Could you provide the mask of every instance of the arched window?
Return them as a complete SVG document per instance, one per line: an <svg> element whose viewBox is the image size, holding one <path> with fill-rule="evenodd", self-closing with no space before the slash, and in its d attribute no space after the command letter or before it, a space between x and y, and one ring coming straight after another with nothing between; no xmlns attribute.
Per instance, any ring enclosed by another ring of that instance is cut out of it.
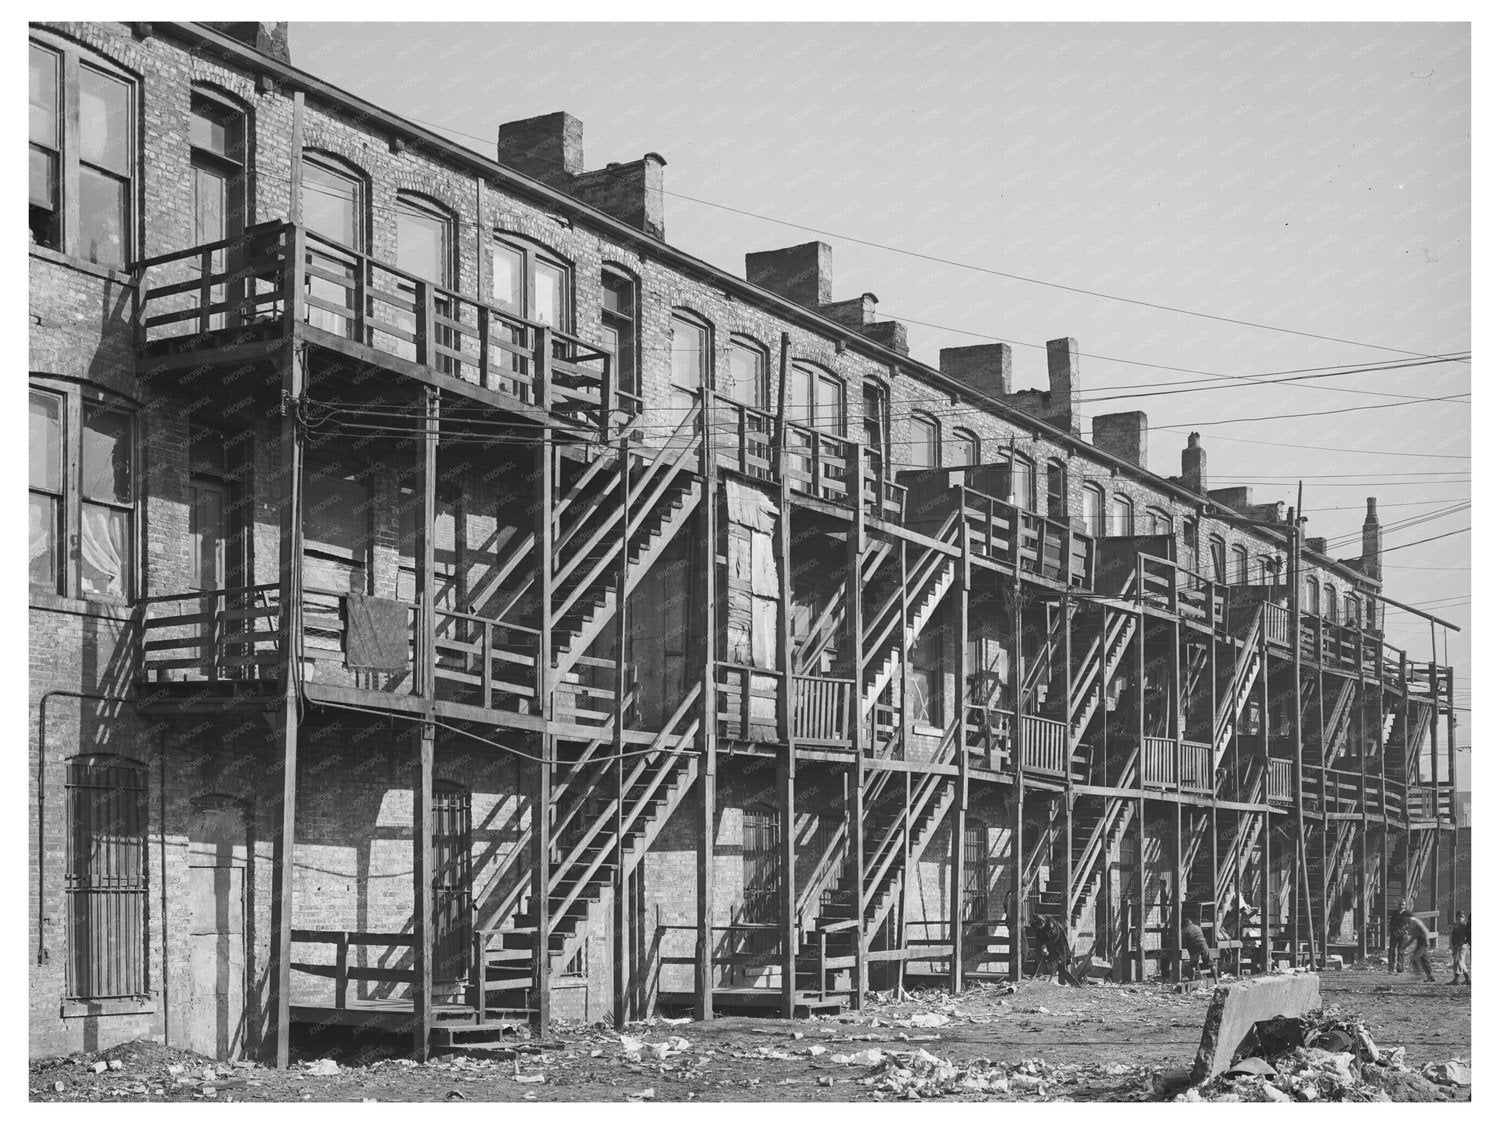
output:
<svg viewBox="0 0 1500 1124"><path fill-rule="evenodd" d="M67 823L65 882L68 951L67 997L84 1000L144 996L147 992L145 953L147 902L146 864L147 828L147 774L143 763L108 755L84 755L68 761L66 785Z"/></svg>
<svg viewBox="0 0 1500 1124"><path fill-rule="evenodd" d="M1212 580L1219 583L1225 583L1229 580L1227 571L1226 548L1225 540L1221 536L1214 534L1209 537L1209 547L1212 575Z"/></svg>
<svg viewBox="0 0 1500 1124"><path fill-rule="evenodd" d="M1331 583L1324 586L1324 615L1330 622L1337 622L1339 618L1338 612L1339 608L1337 590Z"/></svg>
<svg viewBox="0 0 1500 1124"><path fill-rule="evenodd" d="M911 469L928 469L942 467L941 431L939 422L929 414L918 412L911 416L911 437L908 459Z"/></svg>
<svg viewBox="0 0 1500 1124"><path fill-rule="evenodd" d="M953 439L955 451L956 463L961 466L973 466L981 463L980 440L977 435L968 430L959 428L953 431Z"/></svg>
<svg viewBox="0 0 1500 1124"><path fill-rule="evenodd" d="M1304 602L1301 608L1304 613L1315 615L1319 614L1319 586L1317 580L1314 576L1309 576L1305 581Z"/></svg>
<svg viewBox="0 0 1500 1124"><path fill-rule="evenodd" d="M406 273L444 288L451 288L454 284L453 220L446 211L418 196L402 193L397 196L395 211L397 235L397 267ZM392 316L403 330L414 333L417 327L416 303L417 287L413 282L401 278L396 285L397 291L413 302L413 311L397 310ZM448 355L430 355L428 362L446 373L453 373L453 361ZM394 350L405 357L416 359L416 343L398 340ZM434 303L435 313L451 317L453 309L448 298L437 296ZM435 342L451 348L454 341L452 330L438 329L435 333Z"/></svg>
<svg viewBox="0 0 1500 1124"><path fill-rule="evenodd" d="M839 436L844 434L845 403L843 383L830 373L809 363L799 362L792 365L787 393L787 415L789 420Z"/></svg>
<svg viewBox="0 0 1500 1124"><path fill-rule="evenodd" d="M1066 465L1062 460L1054 458L1047 461L1047 514L1052 519L1067 519L1068 503Z"/></svg>
<svg viewBox="0 0 1500 1124"><path fill-rule="evenodd" d="M1250 582L1248 549L1244 546L1236 543L1231 549L1231 565L1229 579L1231 583L1244 585Z"/></svg>
<svg viewBox="0 0 1500 1124"><path fill-rule="evenodd" d="M1379 631L1381 626L1380 621L1380 610L1379 601L1374 595L1367 599L1366 612L1366 628L1372 631Z"/></svg>
<svg viewBox="0 0 1500 1124"><path fill-rule="evenodd" d="M308 308L308 325L348 338L355 336L356 263L351 256L364 253L366 246L366 188L364 178L341 161L321 153L305 153L302 162L302 219L309 235L308 255L312 266L337 278L308 276L306 293L322 303Z"/></svg>
<svg viewBox="0 0 1500 1124"><path fill-rule="evenodd" d="M1361 623L1361 616L1359 600L1356 594L1351 592L1345 595L1344 614L1344 622L1347 626L1358 628Z"/></svg>
<svg viewBox="0 0 1500 1124"><path fill-rule="evenodd" d="M1037 476L1035 462L1022 454L1012 454L1009 460L1010 478L1009 498L1011 503L1027 511L1037 511Z"/></svg>
<svg viewBox="0 0 1500 1124"><path fill-rule="evenodd" d="M730 339L726 385L719 388L726 396L747 406L762 410L767 409L768 397L768 376L769 364L766 350L755 341L740 336Z"/></svg>
<svg viewBox="0 0 1500 1124"><path fill-rule="evenodd" d="M613 359L616 388L620 394L630 396L625 405L633 412L638 408L640 392L637 377L637 350L638 330L637 285L634 277L622 270L606 266L601 273L602 294L601 327L606 347Z"/></svg>
<svg viewBox="0 0 1500 1124"><path fill-rule="evenodd" d="M572 269L565 260L546 248L513 235L497 235L491 247L491 292L493 302L502 308L531 321L566 331L572 327Z"/></svg>
<svg viewBox="0 0 1500 1124"><path fill-rule="evenodd" d="M1162 509L1155 507L1149 507L1146 513L1149 534L1154 536L1171 535L1173 528L1173 521L1171 516Z"/></svg>
<svg viewBox="0 0 1500 1124"><path fill-rule="evenodd" d="M1196 519L1184 517L1181 524L1182 544L1182 551L1181 566L1193 573L1199 572L1198 523Z"/></svg>
<svg viewBox="0 0 1500 1124"><path fill-rule="evenodd" d="M687 416L696 403L698 393L712 377L711 325L692 314L679 310L672 314L670 325L670 343L671 373L669 406L671 411L671 424L675 425Z"/></svg>
<svg viewBox="0 0 1500 1124"><path fill-rule="evenodd" d="M1134 534L1134 503L1129 497L1122 494L1116 494L1111 500L1110 521L1110 534L1114 536L1129 536Z"/></svg>
<svg viewBox="0 0 1500 1124"><path fill-rule="evenodd" d="M1083 512L1084 532L1096 538L1102 538L1106 534L1104 495L1103 489L1097 485L1089 484L1083 488Z"/></svg>

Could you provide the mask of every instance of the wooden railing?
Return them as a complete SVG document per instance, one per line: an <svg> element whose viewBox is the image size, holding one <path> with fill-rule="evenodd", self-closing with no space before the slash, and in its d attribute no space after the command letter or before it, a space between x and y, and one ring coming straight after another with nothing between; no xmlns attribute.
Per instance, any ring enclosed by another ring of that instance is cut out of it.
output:
<svg viewBox="0 0 1500 1124"><path fill-rule="evenodd" d="M853 680L799 675L793 677L792 717L792 737L799 742L844 745L850 741L850 719L854 684Z"/></svg>
<svg viewBox="0 0 1500 1124"><path fill-rule="evenodd" d="M978 557L1056 582L1085 587L1092 583L1093 541L1087 536L1075 531L1067 521L1051 519L960 484L950 490L952 501L962 512L972 552ZM939 520L947 513L947 504L938 503L929 517Z"/></svg>
<svg viewBox="0 0 1500 1124"><path fill-rule="evenodd" d="M1175 763L1176 745L1175 740L1168 738L1146 737L1144 741L1142 780L1145 787L1170 789L1176 787L1177 780Z"/></svg>
<svg viewBox="0 0 1500 1124"><path fill-rule="evenodd" d="M1024 766L1027 770L1056 776L1066 776L1068 767L1067 726L1064 722L1028 715L1022 717L1024 732Z"/></svg>
<svg viewBox="0 0 1500 1124"><path fill-rule="evenodd" d="M292 944L332 946L333 962L293 961L290 966L293 971L334 980L334 1007L341 1009L348 1007L350 983L416 984L415 968L374 967L349 964L351 949L374 947L410 950L415 943L412 933L388 933L339 930L294 929L291 934Z"/></svg>
<svg viewBox="0 0 1500 1124"><path fill-rule="evenodd" d="M1227 617L1228 587L1203 576L1166 558L1140 552L1137 556L1135 589L1131 591L1147 604L1165 609L1186 620L1219 628L1225 624Z"/></svg>
<svg viewBox="0 0 1500 1124"><path fill-rule="evenodd" d="M778 737L777 705L780 688L780 676L777 671L722 662L717 665L717 714L720 737L747 742L775 742Z"/></svg>
<svg viewBox="0 0 1500 1124"><path fill-rule="evenodd" d="M1290 642L1290 610L1284 605L1267 602L1263 610L1263 622L1268 642L1286 648Z"/></svg>
<svg viewBox="0 0 1500 1124"><path fill-rule="evenodd" d="M437 632L435 636L437 697L483 706L525 710L536 697L536 672L539 643L538 630L503 623L480 616L444 610L434 610Z"/></svg>
<svg viewBox="0 0 1500 1124"><path fill-rule="evenodd" d="M839 504L851 504L855 493L854 474L857 468L854 443L846 439L802 424L787 422L784 429L783 471L787 478L790 490L799 494Z"/></svg>
<svg viewBox="0 0 1500 1124"><path fill-rule="evenodd" d="M863 452L864 463L862 473L862 498L867 514L895 523L901 523L905 517L907 488L885 477L876 451L866 447Z"/></svg>
<svg viewBox="0 0 1500 1124"><path fill-rule="evenodd" d="M1215 790L1212 747L1205 743L1183 741L1182 746L1182 771L1180 780L1181 788L1185 791L1203 794L1212 794Z"/></svg>
<svg viewBox="0 0 1500 1124"><path fill-rule="evenodd" d="M289 307L311 328L545 409L577 425L606 433L613 423L640 410L639 397L616 392L610 353L562 330L532 321L344 247L309 230L289 224L265 224L237 237L135 262L135 342L140 349L165 341L193 345L198 337L223 329L242 330L283 320ZM303 291L293 293L299 257ZM222 346L217 337L204 345Z"/></svg>
<svg viewBox="0 0 1500 1124"><path fill-rule="evenodd" d="M708 430L714 455L719 465L739 471L757 479L774 480L774 446L776 419L774 414L741 403L722 394L714 393L710 399Z"/></svg>
<svg viewBox="0 0 1500 1124"><path fill-rule="evenodd" d="M280 674L279 617L279 587L273 584L230 589L152 596L139 600L142 639L141 678L148 682L200 681L204 682L274 680Z"/></svg>
<svg viewBox="0 0 1500 1124"><path fill-rule="evenodd" d="M1293 804L1294 783L1293 761L1279 758L1269 758L1268 763L1266 794L1269 802L1283 804Z"/></svg>

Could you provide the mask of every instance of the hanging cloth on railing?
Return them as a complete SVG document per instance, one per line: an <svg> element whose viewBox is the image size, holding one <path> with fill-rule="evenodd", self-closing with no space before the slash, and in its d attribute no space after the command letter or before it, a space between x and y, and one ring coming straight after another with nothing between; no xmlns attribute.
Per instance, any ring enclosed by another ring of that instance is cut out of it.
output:
<svg viewBox="0 0 1500 1124"><path fill-rule="evenodd" d="M406 670L410 663L410 632L408 624L408 607L403 602L351 592L345 598L345 664L351 670L396 672Z"/></svg>

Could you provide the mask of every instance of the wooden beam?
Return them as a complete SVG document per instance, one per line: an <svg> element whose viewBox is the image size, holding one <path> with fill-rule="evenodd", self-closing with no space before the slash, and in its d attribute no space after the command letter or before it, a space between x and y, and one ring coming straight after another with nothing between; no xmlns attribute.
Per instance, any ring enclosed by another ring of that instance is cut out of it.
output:
<svg viewBox="0 0 1500 1124"><path fill-rule="evenodd" d="M554 594L555 464L553 431L548 425L537 445L540 502L537 506L535 540L537 545L538 603L537 693L541 718L546 725L538 740L539 756L531 822L536 851L532 874L532 896L536 917L536 942L533 969L534 1005L532 1020L538 1035L544 1035L550 1027L551 933L550 885L552 874L552 769L556 760L556 735L550 730L554 712L552 648ZM551 380L552 333L549 327L538 328L533 360L537 373L537 404L544 412L550 409L552 395Z"/></svg>
<svg viewBox="0 0 1500 1124"><path fill-rule="evenodd" d="M951 947L949 982L950 992L956 995L963 989L963 893L966 875L965 836L969 794L969 757L967 739L969 600L971 581L969 534L962 533L957 586L957 631L954 638L955 656L955 711L957 726L957 752L959 773L951 827L952 839L951 883L949 908Z"/></svg>
<svg viewBox="0 0 1500 1124"><path fill-rule="evenodd" d="M433 924L433 767L435 726L424 721L413 734L415 757L413 836L414 865L413 872L413 994L414 1008L412 1024L413 1058L423 1063L429 1058L433 1008L433 971L432 956L434 929ZM480 1005L485 1002L484 981L480 979L478 990Z"/></svg>
<svg viewBox="0 0 1500 1124"><path fill-rule="evenodd" d="M792 606L792 567L790 487L787 472L780 472L779 510L776 525L776 555L778 563L777 666L783 677L777 699L777 719L779 739L785 750L778 763L778 791L781 816L779 878L782 975L782 1018L794 1018L797 985L796 964L799 940L796 877L796 816L795 795L797 766L793 717L794 699L794 663L791 622ZM782 422L786 389L786 365L790 347L788 335L783 332L781 401ZM861 487L856 464L854 498L859 504Z"/></svg>
<svg viewBox="0 0 1500 1124"><path fill-rule="evenodd" d="M698 1018L706 1020L714 1017L713 974L713 924L716 912L715 835L717 816L717 678L715 660L717 650L718 502L717 452L710 441L714 430L709 414L709 391L701 387L702 435L700 470L703 491L702 516L704 527L702 571L704 586L704 629L702 641L702 732L703 758L700 770L701 816L698 827L697 928L695 947L695 989Z"/></svg>
<svg viewBox="0 0 1500 1124"><path fill-rule="evenodd" d="M628 906L629 882L623 845L624 783L626 769L624 729L626 721L628 630L628 566L620 565L616 579L616 612L613 751L616 759L612 770L614 782L614 839L616 862L613 880L613 929L612 940L614 1026L623 1027L629 1019L629 985L632 967L629 961L630 942L628 936L630 917ZM618 441L619 502L627 526L630 512L631 458L628 435L622 435ZM606 402L604 413L606 426L611 415Z"/></svg>
<svg viewBox="0 0 1500 1124"><path fill-rule="evenodd" d="M854 895L857 923L854 930L854 1010L861 1010L868 985L867 944L863 914L864 826L864 789L866 777L865 725L863 720L864 664L863 640L864 628L864 607L862 570L866 541L866 524L863 502L856 505L847 545L845 596L847 600L846 631L853 682L848 721L854 760L850 775L849 800L845 806L852 859L846 866L854 869L856 885ZM877 497L881 494L884 482L882 477L876 481Z"/></svg>

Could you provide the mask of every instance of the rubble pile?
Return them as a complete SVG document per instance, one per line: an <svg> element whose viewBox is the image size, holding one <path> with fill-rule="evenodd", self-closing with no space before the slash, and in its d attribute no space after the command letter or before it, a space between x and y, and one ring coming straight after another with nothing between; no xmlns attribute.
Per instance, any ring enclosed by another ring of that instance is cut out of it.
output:
<svg viewBox="0 0 1500 1124"><path fill-rule="evenodd" d="M1453 1099L1471 1084L1470 1065L1458 1060L1430 1064L1419 1071L1406 1065L1404 1046L1381 1050L1362 1022L1328 1016L1277 1020L1257 1028L1257 1044L1220 1075L1171 1097L1176 1102L1313 1102L1334 1101L1367 1102L1443 1101ZM1171 1092L1158 1081L1158 1092Z"/></svg>

